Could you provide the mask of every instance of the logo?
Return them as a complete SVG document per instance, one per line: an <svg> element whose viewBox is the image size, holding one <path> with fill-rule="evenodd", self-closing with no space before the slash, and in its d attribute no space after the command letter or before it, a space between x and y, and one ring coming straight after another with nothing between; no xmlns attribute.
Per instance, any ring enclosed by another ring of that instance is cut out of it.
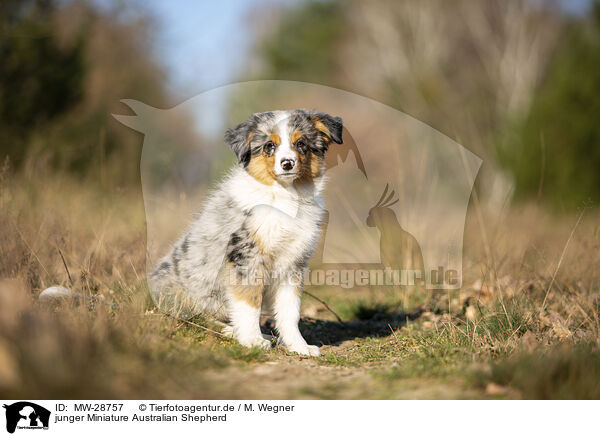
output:
<svg viewBox="0 0 600 436"><path fill-rule="evenodd" d="M462 284L464 230L472 191L482 163L480 158L452 139L407 114L378 102L346 91L309 83L285 81L253 81L232 84L204 92L169 109L157 109L135 100L122 100L135 114L113 116L121 123L144 134L140 167L147 226L147 266L150 273L195 214L210 188L237 161L222 139L225 129L247 119L249 114L293 107L312 108L341 117L344 123L343 144L332 144L325 158L326 183L316 202L323 207L320 237L303 278L303 286L310 287L326 285L343 288L382 286L393 289L414 289L422 292L460 288ZM165 310L172 302L174 316L187 316L187 296L172 290L151 287L150 292L158 306ZM274 203L260 204L261 197L246 199L257 208L271 207L277 209ZM253 284L266 283L271 277L249 277ZM294 210L280 209L272 213L283 213L294 219ZM495 212L499 202L486 200L486 205Z"/></svg>
<svg viewBox="0 0 600 436"><path fill-rule="evenodd" d="M16 429L48 429L51 412L45 408L34 403L22 401L7 405L2 405L6 410L6 429L10 434L14 433Z"/></svg>

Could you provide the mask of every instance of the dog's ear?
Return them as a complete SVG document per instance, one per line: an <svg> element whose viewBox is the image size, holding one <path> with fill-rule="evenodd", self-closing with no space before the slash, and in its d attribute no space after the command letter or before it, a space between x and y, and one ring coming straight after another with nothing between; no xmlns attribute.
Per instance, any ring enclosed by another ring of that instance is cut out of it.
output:
<svg viewBox="0 0 600 436"><path fill-rule="evenodd" d="M339 144L343 144L342 136L343 126L343 122L340 117L336 117L323 113L315 113L312 117L313 125L314 123L315 128L319 131L326 137L328 141L333 141Z"/></svg>
<svg viewBox="0 0 600 436"><path fill-rule="evenodd" d="M250 143L253 133L253 123L246 121L233 128L228 129L225 133L224 138L225 142L227 142L237 157L239 163L246 167L250 161L251 155Z"/></svg>

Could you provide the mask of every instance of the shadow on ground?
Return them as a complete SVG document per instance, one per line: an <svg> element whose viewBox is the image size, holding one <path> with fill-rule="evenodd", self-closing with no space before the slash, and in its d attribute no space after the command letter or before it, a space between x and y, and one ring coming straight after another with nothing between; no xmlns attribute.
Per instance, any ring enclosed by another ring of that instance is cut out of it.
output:
<svg viewBox="0 0 600 436"><path fill-rule="evenodd" d="M407 321L412 321L418 319L424 312L423 308L409 313L396 312L380 313L374 313L372 317L368 319L357 319L347 322L342 322L323 320L307 317L302 318L300 322L300 329L307 342L316 345L339 345L344 342L358 338L377 337L382 337L389 336L393 330L406 325ZM269 318L265 320L261 328L264 333L275 333L274 320Z"/></svg>

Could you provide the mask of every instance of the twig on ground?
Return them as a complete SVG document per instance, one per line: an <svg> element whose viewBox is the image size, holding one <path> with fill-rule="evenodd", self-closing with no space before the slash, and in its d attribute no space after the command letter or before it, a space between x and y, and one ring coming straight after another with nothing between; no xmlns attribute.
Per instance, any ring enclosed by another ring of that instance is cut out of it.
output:
<svg viewBox="0 0 600 436"><path fill-rule="evenodd" d="M397 342L398 342L398 338L395 331L393 329L389 323L388 322L388 326L392 334Z"/></svg>
<svg viewBox="0 0 600 436"><path fill-rule="evenodd" d="M222 337L227 337L226 335L216 331L208 328L199 324L186 320L182 320L183 322L191 325L197 327L206 331Z"/></svg>
<svg viewBox="0 0 600 436"><path fill-rule="evenodd" d="M61 258L67 274L69 281L72 287L74 284L74 283L71 276L66 262L61 250L57 246L57 249Z"/></svg>
<svg viewBox="0 0 600 436"><path fill-rule="evenodd" d="M306 291L303 291L304 293L313 298L319 302L330 312L335 316L339 323L344 324L345 324L341 318L325 301Z"/></svg>

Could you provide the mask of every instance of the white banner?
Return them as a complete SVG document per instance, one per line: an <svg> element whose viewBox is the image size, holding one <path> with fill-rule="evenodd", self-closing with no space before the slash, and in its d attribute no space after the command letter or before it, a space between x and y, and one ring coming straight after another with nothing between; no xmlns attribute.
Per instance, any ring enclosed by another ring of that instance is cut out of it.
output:
<svg viewBox="0 0 600 436"><path fill-rule="evenodd" d="M547 435L582 434L596 429L595 420L599 404L595 401L484 401L235 401L212 400L204 401L16 401L4 401L0 433L21 435L36 434L35 430L43 430L43 434L69 435L172 434L267 435L313 434L374 435L399 433L449 435L472 435L543 434Z"/></svg>

